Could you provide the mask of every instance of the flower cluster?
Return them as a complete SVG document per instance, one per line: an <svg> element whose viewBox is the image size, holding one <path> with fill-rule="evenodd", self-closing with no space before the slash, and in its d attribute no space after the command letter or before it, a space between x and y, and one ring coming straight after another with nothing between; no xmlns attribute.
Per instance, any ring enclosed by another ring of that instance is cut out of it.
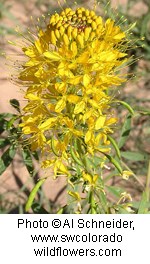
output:
<svg viewBox="0 0 150 264"><path fill-rule="evenodd" d="M110 151L109 142L107 135L113 132L113 128L118 119L114 115L111 105L114 96L113 87L119 86L126 79L120 75L118 69L126 62L126 33L122 32L120 27L115 25L113 20L109 19L104 22L101 16L97 16L93 10L89 10L82 7L75 10L67 8L60 13L53 14L45 30L39 29L37 38L30 44L22 48L27 59L22 68L19 74L19 79L27 88L25 96L28 102L23 110L22 125L22 130L25 135L31 135L29 139L32 150L41 150L42 160L42 167L54 166L55 175L59 173L70 175L67 166L72 159L82 165L80 159L79 153L84 156L96 154L98 149L102 153L106 153Z"/></svg>

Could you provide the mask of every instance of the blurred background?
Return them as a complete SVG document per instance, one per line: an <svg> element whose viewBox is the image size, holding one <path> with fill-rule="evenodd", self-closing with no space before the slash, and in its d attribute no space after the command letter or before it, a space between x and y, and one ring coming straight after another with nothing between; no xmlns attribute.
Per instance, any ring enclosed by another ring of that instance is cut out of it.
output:
<svg viewBox="0 0 150 264"><path fill-rule="evenodd" d="M26 150L21 151L19 147L14 150L11 149L11 142L17 139L17 133L18 129L17 125L12 127L15 118L17 101L11 99L17 99L22 107L24 103L23 95L20 89L11 79L12 70L10 60L21 59L21 53L18 47L10 45L8 41L16 41L19 37L14 28L19 26L23 34L26 35L27 27L34 31L37 20L41 15L51 14L61 9L56 1L38 0L23 1L11 0L0 0L0 95L0 154L2 158L0 162L0 213L24 213L24 205L31 190L34 184L40 176L43 176L44 172L39 169L36 157L31 157L30 153ZM133 118L130 129L130 134L126 143L123 147L123 151L122 158L129 168L132 169L135 175L130 181L114 180L110 183L112 186L117 184L119 188L123 188L131 194L136 207L141 197L143 186L145 186L148 168L148 163L150 155L150 52L150 0L139 1L129 0L113 0L109 2L101 0L97 8L97 12L106 17L116 18L117 20L127 18L125 24L129 26L136 21L136 25L132 30L133 34L133 38L137 39L135 49L129 51L129 55L133 55L137 58L133 64L128 68L128 72L133 73L133 77L128 79L127 83L120 88L119 99L123 100L130 104L137 112L136 116ZM59 177L54 181L49 179L38 193L38 201L43 204L48 211L55 212L62 205L66 204L66 187L65 179ZM78 6L83 6L91 7L93 0L77 0ZM119 107L117 110L119 119L123 124L126 113ZM67 0L67 5L71 7L75 6L74 1ZM64 9L66 5L62 0L61 4ZM6 59L4 55L6 52L8 58ZM140 39L144 36L144 40ZM47 173L51 174L51 170Z"/></svg>

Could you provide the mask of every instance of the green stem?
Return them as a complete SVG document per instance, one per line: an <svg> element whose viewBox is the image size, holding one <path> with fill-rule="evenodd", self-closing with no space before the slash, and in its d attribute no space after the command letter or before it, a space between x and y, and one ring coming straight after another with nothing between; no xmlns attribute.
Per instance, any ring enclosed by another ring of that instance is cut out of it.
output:
<svg viewBox="0 0 150 264"><path fill-rule="evenodd" d="M149 201L150 195L150 160L149 162L148 171L146 179L146 186L145 190L147 198L147 201Z"/></svg>
<svg viewBox="0 0 150 264"><path fill-rule="evenodd" d="M90 190L89 198L90 208L91 214L96 214L96 209L95 211L96 206L94 197L94 193L93 190Z"/></svg>

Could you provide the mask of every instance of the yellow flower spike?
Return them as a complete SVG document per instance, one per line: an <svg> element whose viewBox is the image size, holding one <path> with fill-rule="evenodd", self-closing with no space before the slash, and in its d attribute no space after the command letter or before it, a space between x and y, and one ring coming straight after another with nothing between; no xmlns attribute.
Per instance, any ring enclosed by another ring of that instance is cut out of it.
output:
<svg viewBox="0 0 150 264"><path fill-rule="evenodd" d="M124 64L126 59L127 37L125 33L110 19L104 22L101 16L96 15L94 11L86 9L81 7L74 10L70 8L66 8L59 14L52 15L46 28L41 30L40 25L38 31L37 36L33 42L25 45L22 49L27 59L21 63L20 72L18 77L18 81L28 87L25 93L25 97L28 101L23 110L22 125L23 134L27 135L31 134L30 143L33 149L40 149L42 160L45 160L44 166L54 166L55 174L63 172L66 175L67 166L73 158L73 163L84 169L84 165L80 160L80 156L76 147L72 145L72 138L76 138L83 143L87 156L96 155L99 147L102 153L110 151L107 135L113 132L111 128L117 121L111 110L111 102L115 103L111 94L111 90L114 86L119 85L124 82L126 78L119 75L118 68ZM55 143L53 152L49 141L54 134ZM59 156L51 163L49 162L50 158L54 153L55 151ZM95 185L96 179L95 174L92 178L88 175L90 183ZM101 168L104 165L100 164Z"/></svg>

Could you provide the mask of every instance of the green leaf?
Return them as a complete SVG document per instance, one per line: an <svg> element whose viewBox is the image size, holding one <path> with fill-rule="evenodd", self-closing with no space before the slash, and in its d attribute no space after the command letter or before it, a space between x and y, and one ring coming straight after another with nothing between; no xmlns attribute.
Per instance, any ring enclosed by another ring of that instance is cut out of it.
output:
<svg viewBox="0 0 150 264"><path fill-rule="evenodd" d="M128 115L125 121L121 132L121 136L119 141L118 144L119 148L122 148L124 145L130 133L131 129L131 115Z"/></svg>
<svg viewBox="0 0 150 264"><path fill-rule="evenodd" d="M144 154L137 152L132 152L128 151L124 152L122 150L121 155L122 157L129 160L134 161L143 161L147 159L147 155L145 154Z"/></svg>
<svg viewBox="0 0 150 264"><path fill-rule="evenodd" d="M131 114L132 115L134 115L134 111L131 106L127 103L123 101L116 101L122 104Z"/></svg>
<svg viewBox="0 0 150 264"><path fill-rule="evenodd" d="M9 113L1 113L0 116L0 120L2 120L6 118L8 118L9 119L14 117L17 116L17 115Z"/></svg>
<svg viewBox="0 0 150 264"><path fill-rule="evenodd" d="M2 133L6 130L9 130L10 126L9 123L12 118L13 119L16 119L17 115L15 115L8 113L4 113L0 114L0 133ZM11 119L9 120L5 120L7 119ZM14 122L13 120L12 124Z"/></svg>
<svg viewBox="0 0 150 264"><path fill-rule="evenodd" d="M15 155L16 151L16 147L13 145L11 146L9 146L11 147L7 149L3 154L0 159L0 175L4 172L11 163Z"/></svg>
<svg viewBox="0 0 150 264"><path fill-rule="evenodd" d="M10 144L10 142L7 138L3 138L1 139L0 140L0 148L4 148L5 147L9 144Z"/></svg>
<svg viewBox="0 0 150 264"><path fill-rule="evenodd" d="M34 151L33 153L32 151L32 155L35 159L35 160L39 161L39 159L38 152Z"/></svg>
<svg viewBox="0 0 150 264"><path fill-rule="evenodd" d="M35 214L48 214L48 213L39 203L35 202L32 204L32 209Z"/></svg>
<svg viewBox="0 0 150 264"><path fill-rule="evenodd" d="M34 172L34 166L32 161L32 157L30 152L29 149L25 148L22 150L22 152L23 160L26 167L30 175L33 176Z"/></svg>
<svg viewBox="0 0 150 264"><path fill-rule="evenodd" d="M148 213L146 212L148 208L147 207L147 196L146 192L143 192L141 201L140 202L139 209L138 210L138 214L143 214Z"/></svg>
<svg viewBox="0 0 150 264"><path fill-rule="evenodd" d="M71 145L70 148L70 152L71 156L76 163L82 167L83 167L83 165L79 158L77 156L72 147Z"/></svg>
<svg viewBox="0 0 150 264"><path fill-rule="evenodd" d="M119 198L122 192L123 194L124 190L122 188L115 186L106 186L106 187L110 193L111 193L115 196Z"/></svg>
<svg viewBox="0 0 150 264"><path fill-rule="evenodd" d="M118 214L130 214L130 212L124 208L123 207L122 205L118 205L117 208L118 206L117 210L118 208Z"/></svg>
<svg viewBox="0 0 150 264"><path fill-rule="evenodd" d="M12 118L7 122L6 130L11 130L9 129L14 128L14 123L17 118L17 116L16 116Z"/></svg>
<svg viewBox="0 0 150 264"><path fill-rule="evenodd" d="M6 129L8 121L4 119L0 118L0 134L3 133Z"/></svg>
<svg viewBox="0 0 150 264"><path fill-rule="evenodd" d="M103 208L105 213L107 212L108 207L107 206L108 202L107 201L106 194L102 191L100 191L99 194L100 204L101 202L102 208Z"/></svg>
<svg viewBox="0 0 150 264"><path fill-rule="evenodd" d="M31 207L37 193L39 189L45 181L47 179L43 178L45 179L40 179L34 187L31 192L28 198L27 202L25 206L25 210L26 212L29 211L29 210Z"/></svg>
<svg viewBox="0 0 150 264"><path fill-rule="evenodd" d="M11 106L13 106L20 114L20 105L19 101L15 99L11 99L10 102Z"/></svg>

